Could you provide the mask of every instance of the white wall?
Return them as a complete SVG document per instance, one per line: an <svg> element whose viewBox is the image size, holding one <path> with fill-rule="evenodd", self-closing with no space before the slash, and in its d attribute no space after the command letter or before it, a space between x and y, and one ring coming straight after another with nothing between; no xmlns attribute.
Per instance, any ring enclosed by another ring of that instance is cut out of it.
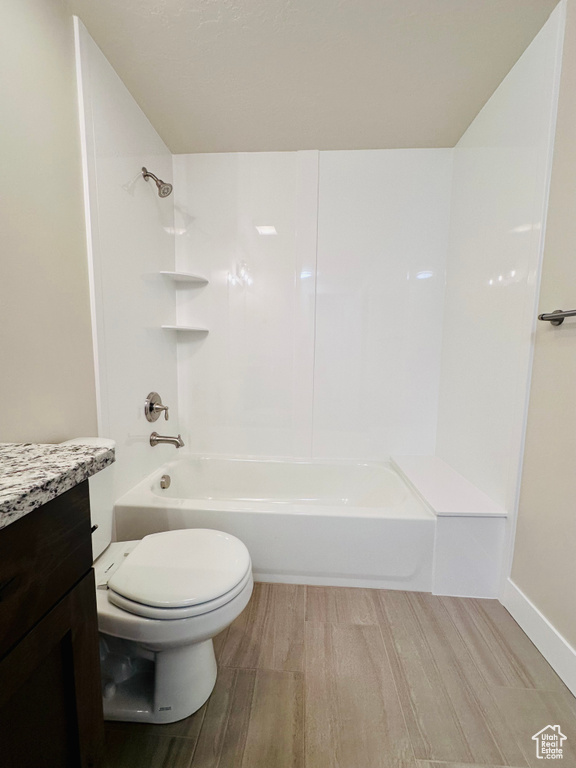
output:
<svg viewBox="0 0 576 768"><path fill-rule="evenodd" d="M0 33L0 134L1 138L0 167L2 186L0 212L1 249L0 288L0 389L4 406L0 412L0 441L27 442L55 442L96 431L96 412L86 252L83 222L81 161L74 74L74 47L72 19L60 0L24 0L2 3Z"/></svg>
<svg viewBox="0 0 576 768"><path fill-rule="evenodd" d="M563 8L557 9L455 147L451 221L444 322L437 454L509 511L515 507L528 390L532 335L536 320L536 296L539 276L552 149L563 22Z"/></svg>
<svg viewBox="0 0 576 768"><path fill-rule="evenodd" d="M143 180L140 169L145 166L165 180L172 179L171 154L81 23L77 21L77 42L80 61L81 110L88 209L88 245L91 270L94 339L97 355L97 379L99 435L117 440L114 498L126 491L176 451L170 446L150 447L149 437L152 430L174 435L179 430L177 397L176 342L173 332L162 330L161 324L175 321L175 289L158 271L174 269L173 199L159 199L155 184ZM145 421L143 407L145 398L151 390L158 391L171 410L169 422L158 421L153 425Z"/></svg>
<svg viewBox="0 0 576 768"><path fill-rule="evenodd" d="M179 268L202 273L211 280L209 286L178 288L179 322L208 326L210 335L182 337L179 350L181 412L193 450L207 453L300 456L347 456L385 458L391 453L434 451L445 256L447 244L451 163L451 150L372 151L182 155L174 157L176 201L177 261ZM259 235L256 226L275 226L276 235Z"/></svg>

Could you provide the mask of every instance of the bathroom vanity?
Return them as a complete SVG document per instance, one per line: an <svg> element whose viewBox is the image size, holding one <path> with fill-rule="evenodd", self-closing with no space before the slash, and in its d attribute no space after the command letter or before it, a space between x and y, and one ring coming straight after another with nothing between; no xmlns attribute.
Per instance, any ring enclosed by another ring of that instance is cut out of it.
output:
<svg viewBox="0 0 576 768"><path fill-rule="evenodd" d="M0 445L0 755L3 768L98 767L103 744L103 725L94 580L92 561L90 510L87 478L114 461L114 450L82 446L14 445Z"/></svg>

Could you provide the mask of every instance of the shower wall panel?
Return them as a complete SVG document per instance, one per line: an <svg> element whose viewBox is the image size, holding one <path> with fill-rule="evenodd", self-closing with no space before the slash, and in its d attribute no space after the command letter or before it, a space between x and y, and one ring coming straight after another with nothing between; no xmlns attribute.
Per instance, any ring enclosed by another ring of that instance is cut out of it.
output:
<svg viewBox="0 0 576 768"><path fill-rule="evenodd" d="M452 150L436 149L321 152L319 180L318 261L314 393L314 455L336 457L385 458L392 454L433 453L435 448L446 255L449 221Z"/></svg>
<svg viewBox="0 0 576 768"><path fill-rule="evenodd" d="M209 335L181 335L179 346L179 370L181 393L181 411L193 450L219 454L310 455L311 445L311 426L316 258L317 152L288 152L274 153L218 154L175 156L176 248L178 269L205 274L210 284L196 287L184 283L177 291L178 322L209 327Z"/></svg>
<svg viewBox="0 0 576 768"><path fill-rule="evenodd" d="M450 240L448 258L437 454L511 513L515 508L521 461L536 314L556 113L560 59L564 26L563 8L560 4L455 147Z"/></svg>
<svg viewBox="0 0 576 768"><path fill-rule="evenodd" d="M174 333L161 328L161 324L173 322L175 313L174 289L159 272L174 269L173 198L159 199L155 184L143 180L140 168L144 165L163 178L170 179L172 171L171 154L81 22L75 18L80 97L93 330L95 353L99 434L117 441L116 464L110 469L114 476L113 501L157 467L168 455L162 448L150 448L149 437L155 425L163 429L164 420L152 426L144 418L144 400L151 390L157 390L170 408L169 428L178 430L176 339ZM92 503L110 504L110 499L95 500L93 495ZM101 483L95 477L90 492Z"/></svg>

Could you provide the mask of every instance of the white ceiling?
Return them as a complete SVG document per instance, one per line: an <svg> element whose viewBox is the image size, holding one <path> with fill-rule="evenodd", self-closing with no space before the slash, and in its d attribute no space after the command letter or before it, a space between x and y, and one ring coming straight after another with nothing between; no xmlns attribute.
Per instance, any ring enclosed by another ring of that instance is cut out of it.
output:
<svg viewBox="0 0 576 768"><path fill-rule="evenodd" d="M350 149L453 146L549 16L558 0L68 0L72 12L77 13L171 150L176 153L316 149Z"/></svg>

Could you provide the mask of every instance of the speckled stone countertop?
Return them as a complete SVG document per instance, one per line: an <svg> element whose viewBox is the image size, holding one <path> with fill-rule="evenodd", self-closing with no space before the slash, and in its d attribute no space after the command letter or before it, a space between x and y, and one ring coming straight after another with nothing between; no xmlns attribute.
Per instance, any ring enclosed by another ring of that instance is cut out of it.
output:
<svg viewBox="0 0 576 768"><path fill-rule="evenodd" d="M115 453L113 448L86 445L28 444L0 443L0 528L4 527L65 492L114 462Z"/></svg>

